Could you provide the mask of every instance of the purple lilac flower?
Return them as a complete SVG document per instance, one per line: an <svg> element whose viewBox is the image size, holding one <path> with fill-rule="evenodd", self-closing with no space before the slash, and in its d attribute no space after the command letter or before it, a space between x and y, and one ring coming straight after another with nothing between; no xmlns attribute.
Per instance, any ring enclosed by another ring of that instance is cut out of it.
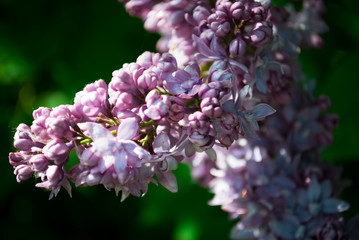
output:
<svg viewBox="0 0 359 240"><path fill-rule="evenodd" d="M99 115L101 113L106 116L110 114L109 112L108 91L107 84L103 80L99 80L95 82L86 86L83 91L78 92L75 97L74 102L74 106L77 112L88 119L85 120L90 120L94 121Z"/></svg>
<svg viewBox="0 0 359 240"><path fill-rule="evenodd" d="M190 0L182 1L177 1L175 0L159 2L151 1L131 1L126 1L126 9L133 15L141 17L144 21L144 26L147 30L161 33L162 37L157 44L157 49L163 52L169 52L174 55L175 55L179 62L179 66L183 66L191 60L194 50L191 40L192 26L186 22L185 17L186 13L191 11L195 5L195 2Z"/></svg>
<svg viewBox="0 0 359 240"><path fill-rule="evenodd" d="M143 67L140 71L136 72L136 74L135 81L139 89L149 90L153 90L157 85L158 77L156 73L148 69L146 71Z"/></svg>
<svg viewBox="0 0 359 240"><path fill-rule="evenodd" d="M71 187L67 179L68 176L64 167L68 160L68 156L74 148L74 143L70 140L73 140L74 132L70 124L71 114L68 105L61 105L51 110L47 108L39 108L33 112L34 120L31 128L24 124L20 124L14 138L14 145L20 152L9 154L9 161L15 169L14 174L17 175L17 181L22 182L34 175L34 176L42 181L35 186L51 190L50 198L58 193L62 186L71 194Z"/></svg>
<svg viewBox="0 0 359 240"><path fill-rule="evenodd" d="M29 161L30 165L31 163L31 168L35 170L33 171L40 172L41 172L47 169L51 161L43 154L38 154L33 156L32 156Z"/></svg>
<svg viewBox="0 0 359 240"><path fill-rule="evenodd" d="M238 139L240 135L241 131L241 125L239 117L235 114L226 112L221 115L221 116L218 120L213 123L214 126L217 132L216 138L220 141L219 142L225 146L230 146L233 142L233 141Z"/></svg>
<svg viewBox="0 0 359 240"><path fill-rule="evenodd" d="M169 119L173 121L177 122L183 119L185 115L185 111L184 113L185 107L185 100L182 99L177 97L172 96L168 98L170 102L169 107L170 105L169 114Z"/></svg>
<svg viewBox="0 0 359 240"><path fill-rule="evenodd" d="M45 124L45 126L47 130L47 135L52 139L54 139L59 138L57 139L65 138L70 140L73 137L71 127L72 120L71 120L73 113L77 110L72 110L70 106L68 105L60 105L60 106L53 108L49 115L46 119Z"/></svg>
<svg viewBox="0 0 359 240"><path fill-rule="evenodd" d="M168 96L164 95L160 95L157 91L158 90L153 90L146 96L146 100L145 98L147 108L144 110L144 114L149 118L153 120L159 120L163 117L168 114L170 107L170 100Z"/></svg>
<svg viewBox="0 0 359 240"><path fill-rule="evenodd" d="M187 131L188 137L189 135L189 140L196 146L200 147L203 149L207 149L212 147L214 143L216 132L212 125L208 122L207 117L201 112L198 111L188 116L190 117L188 118L189 122L189 127Z"/></svg>
<svg viewBox="0 0 359 240"><path fill-rule="evenodd" d="M148 13L150 11L154 4L155 3L150 0L119 0L125 4L126 8L126 9L131 15L138 16L144 18Z"/></svg>
<svg viewBox="0 0 359 240"><path fill-rule="evenodd" d="M71 186L67 178L68 176L65 169L64 168L64 164L63 166L55 165L50 165L45 171L38 173L39 178L40 177L42 182L36 184L36 187L38 187L47 189L52 190L50 194L49 199L53 198L52 197L57 195L61 188L62 187L66 189L70 196L71 196Z"/></svg>
<svg viewBox="0 0 359 240"><path fill-rule="evenodd" d="M234 57L243 56L245 55L247 48L247 43L241 38L234 38L236 39L232 40L229 46L229 51L230 55Z"/></svg>
<svg viewBox="0 0 359 240"><path fill-rule="evenodd" d="M139 128L137 120L133 118L122 120L117 130L117 135L115 136L107 129L100 124L87 122L86 129L93 142L91 147L84 150L80 157L80 164L75 166L71 171L76 185L86 186L89 185L102 184L108 189L113 189L117 192L123 190L122 200L126 198L129 192L138 196L138 190L130 183L139 177L140 184L145 184L140 181L147 181L147 179L141 179L140 170L142 159L151 159L151 154L131 140L139 134Z"/></svg>
<svg viewBox="0 0 359 240"><path fill-rule="evenodd" d="M27 125L23 124L20 124L17 128L17 130L14 137L14 147L21 151L27 151L31 149L34 145L34 143L31 137L31 133L30 129Z"/></svg>
<svg viewBox="0 0 359 240"><path fill-rule="evenodd" d="M175 95L186 98L190 98L197 94L200 86L204 81L200 77L200 67L196 64L190 64L185 67L184 70L178 70L174 72L168 76L164 79L164 85L168 92Z"/></svg>
<svg viewBox="0 0 359 240"><path fill-rule="evenodd" d="M51 109L43 107L40 107L40 108L34 111L33 112L33 116L34 120L31 126L31 130L34 134L38 136L42 139L49 138L48 134L47 133L47 129L45 125L46 120L49 116L51 111Z"/></svg>
<svg viewBox="0 0 359 240"><path fill-rule="evenodd" d="M62 140L58 139L54 139L46 144L42 150L44 156L53 161L54 161L55 164L60 165L68 158L68 153L72 146L70 146L74 143L67 144Z"/></svg>
<svg viewBox="0 0 359 240"><path fill-rule="evenodd" d="M16 179L18 183L20 183L28 179L33 176L34 172L29 165L24 164L20 164L15 167L14 174L16 175Z"/></svg>
<svg viewBox="0 0 359 240"><path fill-rule="evenodd" d="M253 44L260 46L260 45L264 45L270 42L271 41L272 31L272 24L267 22L257 22L254 26L250 33L249 38Z"/></svg>
<svg viewBox="0 0 359 240"><path fill-rule="evenodd" d="M170 139L166 133L162 132L155 137L153 144L153 149L156 155L155 158L159 163L156 167L156 175L160 183L165 187L172 192L177 192L178 188L176 178L174 174L171 171L176 169L178 164L178 158L175 158L171 152L171 148ZM177 147L176 151L180 150Z"/></svg>
<svg viewBox="0 0 359 240"><path fill-rule="evenodd" d="M117 112L133 108L140 105L141 101L137 98L143 98L143 96L138 90L135 86L134 81L132 76L124 70L120 69L113 72L113 76L109 85L109 96L110 96L109 100L112 105L114 105L114 109L113 112L116 116Z"/></svg>

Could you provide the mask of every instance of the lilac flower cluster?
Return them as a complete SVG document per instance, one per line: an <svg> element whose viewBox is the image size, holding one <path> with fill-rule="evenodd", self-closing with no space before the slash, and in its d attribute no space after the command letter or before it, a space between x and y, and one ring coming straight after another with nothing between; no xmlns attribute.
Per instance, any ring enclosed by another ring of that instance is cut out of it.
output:
<svg viewBox="0 0 359 240"><path fill-rule="evenodd" d="M108 189L113 189L117 192L122 191L122 200L130 194L137 196L146 193L149 182L156 182L153 177L155 173L158 181L172 192L177 191L176 179L172 172L183 157L180 152L184 149L192 155L195 151L210 150L216 141L228 147L241 133L241 115L226 112L221 103L230 98L231 74L218 77L200 77L200 67L195 63L188 64L184 69L178 69L176 59L168 53L162 55L146 52L134 63L126 64L120 69L113 72L113 76L109 86L102 79L88 85L76 94L73 105L64 105L53 109L43 108L34 111L34 121L30 128L22 123L16 130L14 146L20 151L9 155L10 163L14 166L18 181L21 182L34 175L42 180L36 186L52 190L52 195L56 195L62 186L70 193L71 187L69 180L77 186L91 186L101 184ZM68 171L65 170L71 151L75 151L80 161ZM270 108L264 104L254 107L260 116L264 116L259 108Z"/></svg>
<svg viewBox="0 0 359 240"><path fill-rule="evenodd" d="M146 29L160 33L162 37L157 46L162 53L144 52L134 63L124 64L122 68L113 72L111 82L107 85L102 79L90 84L76 94L73 105L62 105L52 109L41 107L33 112L34 121L31 126L20 124L14 136L14 146L19 151L8 154L18 182L22 182L33 176L40 181L35 186L51 190L50 197L56 195L63 186L71 195L71 181L77 186L103 185L108 190L122 191L122 201L129 195L140 196L146 194L149 182L157 183L154 177L167 189L175 193L179 189L173 171L181 161L191 164L193 177L215 194L210 204L219 205L234 218L240 220L231 233L232 239L348 239L358 233L354 228L346 226L341 213L349 208L349 204L339 199L340 190L343 186L339 169L320 159L321 149L333 141L331 131L338 126L338 116L324 113L330 106L330 99L324 96L314 98L298 63L298 55L302 47L320 47L321 41L319 34L326 30L326 24L320 19L324 8L321 0L303 0L303 7L299 12L290 7L274 7L270 0L207 1L203 0L170 0L162 1L140 0L123 0L129 13L142 18ZM79 161L69 169L69 157L71 152L75 152Z"/></svg>

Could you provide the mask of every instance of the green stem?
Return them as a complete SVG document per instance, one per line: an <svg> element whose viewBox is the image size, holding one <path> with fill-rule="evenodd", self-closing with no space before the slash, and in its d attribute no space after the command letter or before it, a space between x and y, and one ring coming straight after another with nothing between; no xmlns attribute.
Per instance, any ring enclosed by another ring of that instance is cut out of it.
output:
<svg viewBox="0 0 359 240"><path fill-rule="evenodd" d="M150 139L149 135L146 135L145 138L140 141L140 142L143 148L144 147L145 147L148 142Z"/></svg>
<svg viewBox="0 0 359 240"><path fill-rule="evenodd" d="M173 95L169 93L164 89L164 92L162 91L158 88L156 88L157 92L161 95L173 96Z"/></svg>
<svg viewBox="0 0 359 240"><path fill-rule="evenodd" d="M154 120L151 120L147 122L142 122L139 124L140 128L147 127L148 126L152 126L154 124Z"/></svg>
<svg viewBox="0 0 359 240"><path fill-rule="evenodd" d="M80 144L85 144L93 142L92 141L92 139L91 138L87 138L85 139L81 141L80 140Z"/></svg>

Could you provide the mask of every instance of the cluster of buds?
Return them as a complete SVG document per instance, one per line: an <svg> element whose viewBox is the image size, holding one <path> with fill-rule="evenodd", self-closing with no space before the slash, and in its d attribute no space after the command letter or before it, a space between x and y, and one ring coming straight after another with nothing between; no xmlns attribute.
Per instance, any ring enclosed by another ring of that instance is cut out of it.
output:
<svg viewBox="0 0 359 240"><path fill-rule="evenodd" d="M320 152L323 146L329 145L333 139L331 132L338 125L338 116L324 113L330 106L329 98L322 96L315 99L307 88L301 88L305 80L298 63L298 55L301 47L320 47L321 40L318 34L327 29L320 16L324 9L321 0L303 0L303 8L298 12L289 7L277 7L272 5L270 0L220 0L216 1L194 0L177 1L123 0L129 13L142 18L146 29L160 33L162 37L157 46L161 53L145 52L137 58L136 62L124 64L122 68L113 72L111 82L107 85L102 79L90 84L76 94L73 105L62 105L52 109L41 107L33 112L34 121L31 126L20 124L14 138L14 146L19 151L8 154L18 182L22 182L34 175L39 181L35 186L51 190L50 197L54 196L64 187L71 195L71 181L76 186L102 185L109 190L122 191L122 201L129 195L142 196L146 193L150 182L159 183L174 193L178 190L176 178L173 172L181 161L192 166L192 176L216 195L210 204L219 205L235 219L241 219L232 232L233 239L279 239L283 240L306 239L348 239L358 233L355 229L346 227L341 213L349 208L349 204L339 199L341 184L339 170L320 159ZM70 154L74 150L79 160L72 168L67 167Z"/></svg>

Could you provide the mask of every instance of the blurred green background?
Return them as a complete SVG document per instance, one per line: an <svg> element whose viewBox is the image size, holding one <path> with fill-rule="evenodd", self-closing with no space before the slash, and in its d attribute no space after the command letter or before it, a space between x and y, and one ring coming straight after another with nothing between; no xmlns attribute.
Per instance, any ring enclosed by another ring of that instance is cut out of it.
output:
<svg viewBox="0 0 359 240"><path fill-rule="evenodd" d="M135 61L138 55L147 50L154 51L158 35L144 31L141 20L128 16L123 6L115 0L67 0L59 1L37 0L30 1L20 0L0 0L0 128L1 132L0 167L0 239L97 239L110 234L119 239L164 239L185 240L208 239L227 239L230 229L236 223L229 220L227 213L222 212L219 207L211 207L206 204L213 195L191 181L188 166L180 166L176 172L180 191L174 195L162 187L157 187L151 184L147 195L143 198L130 197L122 203L114 192L109 192L102 187L81 188L73 189L73 198L69 197L65 191L61 191L57 197L49 201L47 192L34 186L36 180L32 179L22 184L17 183L11 166L8 162L8 152L13 151L12 140L15 129L19 123L31 124L33 110L41 106L53 107L60 104L72 104L76 92L81 90L86 84L101 78L109 83L112 71L121 67L123 63ZM359 54L359 16L357 12L359 2L348 0L336 1L325 1L327 7L326 20L331 30L324 34L325 45L319 50L303 50L301 57L304 71L308 77L318 79L316 95L323 94L329 95L332 100L332 112L338 113L341 118L340 127L334 132L335 142L323 152L323 157L327 160L343 166L343 175L353 183L343 193L344 199L351 203L352 207L346 214L347 218L359 212L358 176L359 162L359 116L357 110L359 83L357 61Z"/></svg>

